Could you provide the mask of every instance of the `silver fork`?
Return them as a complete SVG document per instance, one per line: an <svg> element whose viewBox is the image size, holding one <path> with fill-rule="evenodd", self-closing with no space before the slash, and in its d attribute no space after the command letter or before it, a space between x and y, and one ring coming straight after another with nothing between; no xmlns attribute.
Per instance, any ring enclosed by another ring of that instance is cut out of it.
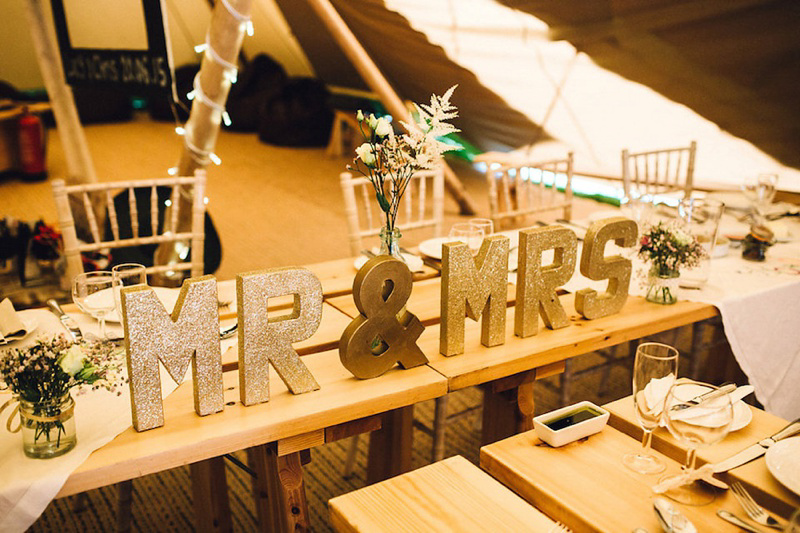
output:
<svg viewBox="0 0 800 533"><path fill-rule="evenodd" d="M758 505L740 482L732 482L731 488L735 497L746 513L752 520L762 525L779 530L783 530L783 528L777 520L765 512L763 508Z"/></svg>
<svg viewBox="0 0 800 533"><path fill-rule="evenodd" d="M553 526L549 531L548 533L571 533L571 531L567 526L560 522L556 522Z"/></svg>

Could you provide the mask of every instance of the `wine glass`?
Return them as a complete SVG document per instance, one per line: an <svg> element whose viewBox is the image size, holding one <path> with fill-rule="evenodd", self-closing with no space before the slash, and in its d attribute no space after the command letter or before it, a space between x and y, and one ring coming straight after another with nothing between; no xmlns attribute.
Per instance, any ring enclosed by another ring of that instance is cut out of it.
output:
<svg viewBox="0 0 800 533"><path fill-rule="evenodd" d="M477 253L481 246L484 235L484 231L468 222L465 223L457 223L453 225L449 233L449 238L455 241L465 242L474 256Z"/></svg>
<svg viewBox="0 0 800 533"><path fill-rule="evenodd" d="M695 462L697 449L702 446L708 446L719 442L728 434L733 418L733 408L729 394L722 391L716 392L718 387L689 380L682 380L675 383L669 390L664 406L665 421L668 429L673 436L687 446L687 458L681 474L666 477L658 483L673 487L664 492L666 496L680 503L691 505L702 505L712 502L715 498L715 493L698 486Z"/></svg>
<svg viewBox="0 0 800 533"><path fill-rule="evenodd" d="M120 293L123 288L139 284L147 284L147 278L145 266L135 263L124 263L113 267L112 272L115 283L113 293L116 312L119 320L122 321L122 310Z"/></svg>
<svg viewBox="0 0 800 533"><path fill-rule="evenodd" d="M776 193L778 178L777 174L759 174L757 177L746 177L742 186L742 190L747 198L753 205L754 208L759 215L763 214L763 210L772 202Z"/></svg>
<svg viewBox="0 0 800 533"><path fill-rule="evenodd" d="M480 229L483 233L483 238L486 238L494 233L494 229L493 220L486 218L473 218L468 222L474 227Z"/></svg>
<svg viewBox="0 0 800 533"><path fill-rule="evenodd" d="M80 274L73 279L72 288L72 295L74 303L85 313L90 315L98 320L100 324L100 336L103 340L107 337L105 322L106 315L115 309L114 290L114 283L113 273L109 271L93 271Z"/></svg>
<svg viewBox="0 0 800 533"><path fill-rule="evenodd" d="M633 373L633 398L636 418L643 430L642 448L639 452L627 454L622 458L625 466L638 473L651 474L662 472L666 467L665 463L655 456L649 453L653 429L657 427L662 416L664 401L670 388L675 381L678 369L678 351L673 347L659 343L652 342L641 344L637 347Z"/></svg>

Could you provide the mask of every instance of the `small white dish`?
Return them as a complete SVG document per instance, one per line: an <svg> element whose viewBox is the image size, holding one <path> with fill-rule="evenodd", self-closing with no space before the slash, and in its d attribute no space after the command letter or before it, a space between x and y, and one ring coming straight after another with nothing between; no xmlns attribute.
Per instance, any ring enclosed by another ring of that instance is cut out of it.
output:
<svg viewBox="0 0 800 533"><path fill-rule="evenodd" d="M584 401L533 418L534 427L537 437L551 446L558 447L591 435L601 431L606 424L610 416L608 411L588 401ZM577 418L570 419L570 415L577 415L581 413ZM586 415L590 418L582 418Z"/></svg>
<svg viewBox="0 0 800 533"><path fill-rule="evenodd" d="M728 432L735 432L747 426L752 420L753 415L750 407L741 400L733 402L733 419ZM700 384L692 384L681 387L681 392L684 397L674 401L675 404L679 401L687 401L700 395L710 391L712 387L707 387ZM662 418L660 425L665 428L665 422Z"/></svg>
<svg viewBox="0 0 800 533"><path fill-rule="evenodd" d="M415 255L402 252L401 253L409 268L413 272L418 272L423 271L424 264L421 258ZM370 259L362 254L354 260L354 268L358 270ZM377 254L377 251L373 252Z"/></svg>
<svg viewBox="0 0 800 533"><path fill-rule="evenodd" d="M781 440L769 447L765 455L766 465L770 473L782 484L800 497L800 437L794 437Z"/></svg>
<svg viewBox="0 0 800 533"><path fill-rule="evenodd" d="M449 237L435 237L424 241L419 244L420 253L434 259L441 260L442 256L442 244L446 242L452 242L455 240Z"/></svg>
<svg viewBox="0 0 800 533"><path fill-rule="evenodd" d="M25 329L25 335L13 335L4 337L8 344L21 341L29 337L35 332L39 325L37 320L33 317L24 315L20 313L20 321L22 322Z"/></svg>

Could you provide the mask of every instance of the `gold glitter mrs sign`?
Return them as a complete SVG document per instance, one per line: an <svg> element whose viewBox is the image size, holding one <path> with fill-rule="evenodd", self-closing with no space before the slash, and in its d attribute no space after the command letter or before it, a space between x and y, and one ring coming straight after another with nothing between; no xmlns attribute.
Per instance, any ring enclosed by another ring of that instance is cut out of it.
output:
<svg viewBox="0 0 800 533"><path fill-rule="evenodd" d="M131 397L133 426L139 432L164 425L159 360L163 364L173 379L179 384L192 363L195 411L201 416L223 411L223 394L216 279L211 275L190 279L184 282L172 315L168 314L152 289L146 286L135 286L121 290L124 335Z"/></svg>
<svg viewBox="0 0 800 533"><path fill-rule="evenodd" d="M445 357L464 353L465 316L477 321L482 318L481 344L490 347L505 343L505 335L509 238L500 235L485 238L478 254L474 259L466 243L455 242L443 244L442 263L440 351Z"/></svg>
<svg viewBox="0 0 800 533"><path fill-rule="evenodd" d="M416 316L404 309L412 289L412 275L405 263L387 256L379 256L369 260L359 271L354 280L353 297L360 314L353 319L342 335L339 346L340 359L344 367L356 377L362 379L375 378L385 373L397 363L406 369L427 363L427 359L415 342L425 329Z"/></svg>
<svg viewBox="0 0 800 533"><path fill-rule="evenodd" d="M609 279L607 290L599 296L595 290L588 288L577 291L575 298L575 307L577 312L587 319L601 318L619 312L627 300L631 276L632 264L630 260L619 256L604 257L605 244L612 239L617 246L630 247L635 245L638 235L638 228L635 222L624 217L614 217L593 222L588 229L584 242L584 246L580 266L581 274L592 280Z"/></svg>
<svg viewBox="0 0 800 533"><path fill-rule="evenodd" d="M292 343L307 339L315 333L321 321L323 296L321 283L311 271L303 268L276 268L240 274L236 276L237 294L240 398L244 406L269 401L269 362L273 366L292 394L309 392L321 388L292 346ZM292 312L277 311L278 316L272 318L268 309L269 299L287 295L295 296Z"/></svg>

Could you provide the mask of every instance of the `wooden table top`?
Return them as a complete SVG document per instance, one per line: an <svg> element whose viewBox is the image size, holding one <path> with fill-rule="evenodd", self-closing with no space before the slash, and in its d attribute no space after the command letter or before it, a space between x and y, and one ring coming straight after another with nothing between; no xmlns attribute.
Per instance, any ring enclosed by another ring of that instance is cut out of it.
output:
<svg viewBox="0 0 800 533"><path fill-rule="evenodd" d="M303 449L324 443L324 428L406 406L444 395L447 390L446 379L429 367L421 366L406 370L396 367L379 378L358 381L341 365L337 349L304 356L303 360L322 388L316 391L298 395L291 395L275 372L271 372L269 402L246 407L239 403L238 371L224 373L226 407L223 412L203 417L195 415L192 382L185 382L164 401L165 426L140 433L130 428L96 451L71 475L57 496L65 496L195 462L261 444L295 438L303 440Z"/></svg>
<svg viewBox="0 0 800 533"><path fill-rule="evenodd" d="M451 391L491 381L617 344L709 318L717 315L717 309L711 305L686 301L680 301L673 305L657 305L647 302L642 297L629 297L621 312L601 319L586 320L575 312L573 294L559 297L569 316L570 326L555 330L546 329L540 320L539 334L524 339L513 335L514 308L507 309L506 342L502 345L488 348L480 344L480 323L466 318L464 354L446 357L439 353L439 325L428 326L417 343L429 359L429 365L448 379Z"/></svg>
<svg viewBox="0 0 800 533"><path fill-rule="evenodd" d="M608 425L602 432L560 448L552 448L544 444L530 431L481 448L481 466L495 478L551 517L564 523L575 533L594 532L614 533L629 532L640 526L650 532L662 531L651 504L655 496L651 489L662 475L642 475L628 470L621 461L624 454L638 451L642 445L636 440ZM735 532L739 529L717 517L715 513L719 509L725 509L740 516L744 514L730 491L724 491L711 504L697 507L674 504L701 531ZM677 474L680 470L680 462L664 457L668 465L664 475Z"/></svg>
<svg viewBox="0 0 800 533"><path fill-rule="evenodd" d="M555 523L542 513L461 456L455 456L332 499L328 502L332 523L337 532L379 531L390 533L451 531L456 532L493 532L505 531L522 532L527 531L540 533L549 531Z"/></svg>
<svg viewBox="0 0 800 533"><path fill-rule="evenodd" d="M784 516L790 514L792 509L800 508L800 498L780 484L769 472L763 456L717 477L727 482L739 480L764 507ZM722 442L707 448L700 448L697 453L697 464L701 465L707 462L718 462L777 432L787 424L786 420L754 407L748 406L753 414L752 422L740 430L729 434ZM609 424L635 439L641 439L642 431L635 418L633 402L631 397L626 397L603 406L611 413ZM685 459L686 447L678 441L664 428L658 428L654 431L652 444L654 448L663 454L679 462Z"/></svg>

